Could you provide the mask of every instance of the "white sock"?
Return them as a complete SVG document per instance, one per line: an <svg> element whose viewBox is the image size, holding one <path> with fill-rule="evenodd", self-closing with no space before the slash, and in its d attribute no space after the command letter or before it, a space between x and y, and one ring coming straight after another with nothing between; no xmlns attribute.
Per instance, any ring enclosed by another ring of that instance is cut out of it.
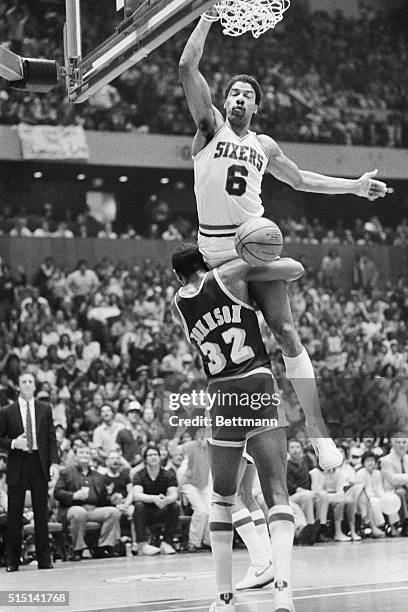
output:
<svg viewBox="0 0 408 612"><path fill-rule="evenodd" d="M232 515L232 518L235 528L242 539L249 552L251 563L264 568L269 562L269 558L265 551L265 547L260 539L251 514L247 508L243 508Z"/></svg>
<svg viewBox="0 0 408 612"><path fill-rule="evenodd" d="M323 418L320 405L313 366L305 347L297 357L290 357L283 355L287 375L291 382L306 418L306 426L313 431L308 433L313 437L329 437Z"/></svg>
<svg viewBox="0 0 408 612"><path fill-rule="evenodd" d="M209 518L209 525L213 559L215 571L215 579L218 596L228 593L233 593L232 580L232 544L233 540L232 509L235 499L235 495L225 497L213 492L212 494Z"/></svg>
<svg viewBox="0 0 408 612"><path fill-rule="evenodd" d="M292 510L289 506L283 505L275 505L269 510L268 515L269 526L271 538L275 575L275 581L281 580L286 581L290 586L291 582L291 575L292 553L294 533L294 515Z"/></svg>
<svg viewBox="0 0 408 612"><path fill-rule="evenodd" d="M251 513L255 526L259 538L265 550L265 552L269 559L273 558L271 545L270 536L267 524L265 519L264 512L259 508Z"/></svg>

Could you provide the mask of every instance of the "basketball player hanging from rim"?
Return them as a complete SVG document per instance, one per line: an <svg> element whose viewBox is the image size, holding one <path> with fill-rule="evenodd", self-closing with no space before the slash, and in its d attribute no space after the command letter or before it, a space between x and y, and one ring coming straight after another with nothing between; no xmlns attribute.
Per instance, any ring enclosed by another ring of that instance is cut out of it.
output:
<svg viewBox="0 0 408 612"><path fill-rule="evenodd" d="M226 84L224 106L226 117L213 105L209 87L199 68L211 22L202 17L188 40L179 63L180 75L190 111L197 127L192 147L195 177L195 188L199 223L198 244L206 262L214 268L237 257L234 245L234 235L239 225L252 218L262 216L264 211L260 195L263 175L267 172L297 190L327 194L353 194L372 201L387 194L386 184L373 178L378 171L367 172L355 180L336 178L302 170L284 154L276 142L269 135L252 133L250 126L253 115L258 113L262 96L260 84L250 75L237 75ZM294 388L306 418L306 429L318 456L320 466L325 470L342 464L342 456L328 435L321 413L312 363L295 330L285 281L265 282L250 282L251 293L282 350L287 374Z"/></svg>

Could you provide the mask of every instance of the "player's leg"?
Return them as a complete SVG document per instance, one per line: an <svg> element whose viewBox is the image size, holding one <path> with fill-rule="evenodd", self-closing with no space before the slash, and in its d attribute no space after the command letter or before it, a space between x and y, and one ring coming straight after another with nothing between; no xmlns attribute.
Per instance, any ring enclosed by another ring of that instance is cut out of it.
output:
<svg viewBox="0 0 408 612"><path fill-rule="evenodd" d="M290 612L294 610L291 591L291 569L294 532L294 516L289 504L289 498L287 488L287 447L286 432L284 428L278 428L251 436L247 442L248 453L253 457L257 469L264 498L268 508L269 525L275 571L274 592L275 612Z"/></svg>
<svg viewBox="0 0 408 612"><path fill-rule="evenodd" d="M313 366L306 350L301 343L294 325L285 281L264 282L259 281L249 283L252 296L261 310L267 324L271 330L282 350L287 375L293 386L306 418L306 427L319 459L319 463L322 469L330 469L341 465L343 459L341 454L329 436L325 425L320 406Z"/></svg>
<svg viewBox="0 0 408 612"><path fill-rule="evenodd" d="M211 545L214 564L217 593L216 601L211 605L210 612L219 612L223 611L234 612L235 610L232 582L232 548L233 536L232 513L237 485L238 471L242 453L242 447L233 446L227 447L212 443L209 445L213 488L209 517Z"/></svg>
<svg viewBox="0 0 408 612"><path fill-rule="evenodd" d="M236 590L262 587L272 582L274 577L268 531L263 513L253 496L252 491L256 473L254 464L249 462L243 457L241 461L240 470L242 476L239 480L239 484L232 516L234 526L248 550L250 558L250 565L245 576L236 586ZM261 532L261 521L265 529ZM255 519L260 527L257 527L255 523Z"/></svg>

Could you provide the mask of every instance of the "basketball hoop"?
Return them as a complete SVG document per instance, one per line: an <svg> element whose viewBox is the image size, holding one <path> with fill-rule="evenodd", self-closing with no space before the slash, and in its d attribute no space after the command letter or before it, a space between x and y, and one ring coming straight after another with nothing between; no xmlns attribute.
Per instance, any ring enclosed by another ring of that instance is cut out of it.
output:
<svg viewBox="0 0 408 612"><path fill-rule="evenodd" d="M251 32L256 39L270 29L274 28L283 18L283 13L290 7L290 0L220 0L213 6L218 15L211 15L204 13L203 18L208 21L220 21L223 28L223 33L230 36L239 36L246 32Z"/></svg>

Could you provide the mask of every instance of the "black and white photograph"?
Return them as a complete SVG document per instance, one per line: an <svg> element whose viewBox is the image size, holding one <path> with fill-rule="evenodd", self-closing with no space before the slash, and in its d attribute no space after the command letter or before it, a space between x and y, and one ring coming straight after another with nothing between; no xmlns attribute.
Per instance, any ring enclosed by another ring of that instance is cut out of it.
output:
<svg viewBox="0 0 408 612"><path fill-rule="evenodd" d="M0 0L0 611L129 612L387 612L408 610L408 325L408 0Z"/></svg>

